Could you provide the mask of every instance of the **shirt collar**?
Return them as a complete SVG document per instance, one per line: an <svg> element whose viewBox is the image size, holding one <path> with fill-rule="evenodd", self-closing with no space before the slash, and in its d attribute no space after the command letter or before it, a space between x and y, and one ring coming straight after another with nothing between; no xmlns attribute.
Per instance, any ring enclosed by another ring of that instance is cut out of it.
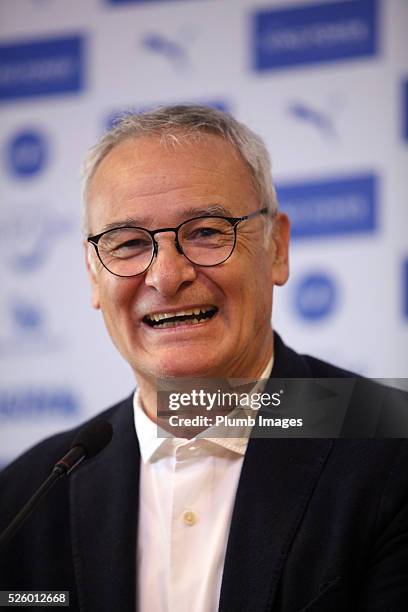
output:
<svg viewBox="0 0 408 612"><path fill-rule="evenodd" d="M157 424L150 419L145 412L142 406L139 389L136 389L134 394L133 401L134 416L135 426L140 448L141 455L143 462L153 461L169 454L172 448L182 444L186 444L192 441L183 438L167 437L158 437L158 429ZM214 444L239 455L245 454L250 432L250 428L246 426L234 428L234 437L220 438L212 438L205 435L211 433L211 428L204 431L194 441L203 440L210 444ZM252 392L258 392L263 386L263 381L269 378L272 371L274 359L274 354L269 361Z"/></svg>

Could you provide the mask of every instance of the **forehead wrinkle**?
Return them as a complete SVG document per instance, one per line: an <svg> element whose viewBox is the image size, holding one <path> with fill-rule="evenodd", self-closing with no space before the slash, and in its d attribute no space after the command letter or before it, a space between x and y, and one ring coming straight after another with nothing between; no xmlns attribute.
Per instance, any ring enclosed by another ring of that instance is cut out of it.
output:
<svg viewBox="0 0 408 612"><path fill-rule="evenodd" d="M92 181L95 191L108 191L113 192L126 190L127 185L131 186L131 190L142 197L151 194L152 184L164 185L157 190L158 195L166 191L173 190L173 187L167 187L173 180L178 182L177 189L189 188L189 177L182 171L172 168L174 146L165 158L160 159L155 166L154 156L168 147L155 146L156 138L149 137L126 141L114 147L102 161L96 171ZM234 183L241 181L242 172L247 173L249 187L253 188L253 178L249 168L245 161L231 144L224 141L217 136L205 135L200 141L200 148L197 152L197 143L192 141L191 148L187 142L184 148L177 147L177 157L185 156L191 170L195 170L205 175L202 182L195 183L198 187L203 183L207 188L212 176L215 183L223 182L225 178ZM205 153L208 148L208 155L213 153L218 157L217 164L208 166L208 157ZM149 184L148 194L142 185L146 180ZM139 190L134 181L134 174L138 175ZM214 152L214 142L217 146Z"/></svg>
<svg viewBox="0 0 408 612"><path fill-rule="evenodd" d="M209 187L208 182L204 182L191 184L187 183L184 185L177 184L176 186L162 185L152 190L151 182L149 188L141 189L142 185L133 186L132 193L128 193L130 201L134 200L138 198L146 198L160 196L173 193L181 190L186 189L204 186L207 192ZM207 195L203 193L203 198Z"/></svg>
<svg viewBox="0 0 408 612"><path fill-rule="evenodd" d="M127 177L133 179L134 172L138 173L142 171L144 176L147 180L156 179L166 179L169 174L161 169L160 164L172 164L173 158L170 154L168 159L162 160L157 164L157 171L154 165L154 159L149 159L149 151L140 153L137 148L122 157L121 164L115 164L113 169L110 158L124 149L118 144L102 161L97 169L93 178L95 178L98 174L109 179L113 176L116 180L119 174L125 182ZM197 153L196 149L190 152L189 148L177 151L178 155L185 156L192 169L221 178L235 174L238 181L244 167L248 173L248 178L250 178L251 173L246 163L236 152L233 148L228 146L227 152L222 156L221 163L218 159L218 165L208 167L208 158L200 159L202 155L203 151ZM185 176L185 172L172 170L170 176L178 179ZM231 165L235 167L235 172L231 174ZM237 164L242 167L237 169Z"/></svg>
<svg viewBox="0 0 408 612"><path fill-rule="evenodd" d="M175 180L177 183L177 187L181 189L195 186L208 185L211 180L222 185L226 177L229 178L233 177L234 182L238 181L241 177L241 173L237 170L232 173L229 168L219 169L215 168L210 168L204 163L202 164L198 163L194 164L190 170L194 175L194 182L185 171L179 171L172 167L172 160L169 160L170 164L168 169L163 169L159 167L155 170L149 168L151 162L143 164L134 164L122 168L121 176L123 185L132 184L135 180L135 173L137 177L136 187L148 182L149 186L172 184ZM117 173L113 173L114 179L117 179ZM198 171L198 177L193 171ZM111 180L109 175L108 180Z"/></svg>

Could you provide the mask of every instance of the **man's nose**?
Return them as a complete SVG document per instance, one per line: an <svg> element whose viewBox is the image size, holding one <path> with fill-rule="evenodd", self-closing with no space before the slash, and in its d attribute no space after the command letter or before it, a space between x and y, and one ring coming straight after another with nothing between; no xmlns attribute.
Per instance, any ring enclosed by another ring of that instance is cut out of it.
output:
<svg viewBox="0 0 408 612"><path fill-rule="evenodd" d="M174 234L168 234L157 239L157 253L148 270L145 277L145 283L156 290L163 295L168 297L176 294L183 285L193 282L196 278L196 271L192 263L183 255L177 249Z"/></svg>

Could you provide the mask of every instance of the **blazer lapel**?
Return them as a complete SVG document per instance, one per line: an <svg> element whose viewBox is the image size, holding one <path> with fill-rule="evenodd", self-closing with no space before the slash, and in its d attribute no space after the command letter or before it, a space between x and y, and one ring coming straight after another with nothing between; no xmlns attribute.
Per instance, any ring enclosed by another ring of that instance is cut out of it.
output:
<svg viewBox="0 0 408 612"><path fill-rule="evenodd" d="M229 535L222 582L219 612L260 612L272 608L281 571L297 529L332 446L332 440L298 439L272 439L250 438L239 482ZM275 333L275 363L272 376L277 378L306 377L312 375L303 359L283 344Z"/></svg>
<svg viewBox="0 0 408 612"><path fill-rule="evenodd" d="M271 609L281 571L289 551L291 543L305 511L310 497L322 470L332 445L331 440L261 439L250 439L242 470L233 513L226 555L219 608L220 612L258 612Z"/></svg>
<svg viewBox="0 0 408 612"><path fill-rule="evenodd" d="M72 549L81 612L110 612L115 609L124 612L135 612L135 596L136 564L136 532L137 528L140 454L133 422L132 397L120 405L110 420L113 427L113 438L108 447L99 455L82 466L71 477L70 499L71 509Z"/></svg>

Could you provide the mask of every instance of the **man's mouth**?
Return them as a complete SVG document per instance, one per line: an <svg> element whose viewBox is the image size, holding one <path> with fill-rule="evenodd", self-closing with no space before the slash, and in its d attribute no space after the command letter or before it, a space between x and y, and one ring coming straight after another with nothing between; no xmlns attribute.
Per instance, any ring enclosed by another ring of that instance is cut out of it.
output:
<svg viewBox="0 0 408 612"><path fill-rule="evenodd" d="M193 325L198 324L213 317L217 313L218 308L214 306L205 306L191 309L182 310L170 313L154 313L147 315L143 318L143 322L153 328L164 328L175 327L188 324Z"/></svg>

